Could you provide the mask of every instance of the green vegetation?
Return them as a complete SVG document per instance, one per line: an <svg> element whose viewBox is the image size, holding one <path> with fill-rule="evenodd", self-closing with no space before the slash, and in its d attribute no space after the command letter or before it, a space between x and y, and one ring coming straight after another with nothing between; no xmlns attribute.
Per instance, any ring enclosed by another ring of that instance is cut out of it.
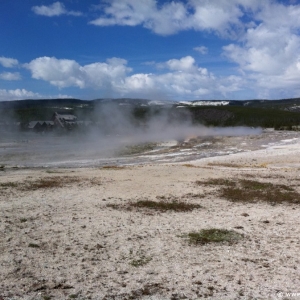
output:
<svg viewBox="0 0 300 300"><path fill-rule="evenodd" d="M57 188L62 187L68 184L76 183L80 182L80 178L76 177L63 177L57 176L59 177L47 177L34 181L28 181L26 185L21 189L26 190L35 190L40 189Z"/></svg>
<svg viewBox="0 0 300 300"><path fill-rule="evenodd" d="M19 184L15 182L7 182L3 183L0 183L0 189L2 189L15 188L19 186Z"/></svg>
<svg viewBox="0 0 300 300"><path fill-rule="evenodd" d="M289 203L300 204L300 194L296 190L289 186L281 184L274 184L267 182L263 182L252 180L245 179L233 180L226 179L211 179L207 181L197 181L196 184L199 185L205 184L214 186L219 188L219 192L220 196L225 198L233 202L251 203L260 202L265 202L273 204L285 203Z"/></svg>
<svg viewBox="0 0 300 300"><path fill-rule="evenodd" d="M42 189L59 188L74 184L87 183L93 185L100 185L101 181L96 178L89 179L85 179L74 176L75 177L54 176L52 177L45 177L40 179L34 180L27 180L23 182L14 182L0 183L0 191L1 189L5 190L9 188L13 189L17 189L21 191L32 191L40 189Z"/></svg>
<svg viewBox="0 0 300 300"><path fill-rule="evenodd" d="M187 235L189 242L189 243L194 244L202 244L200 245L211 243L227 243L231 244L235 243L244 237L240 234L239 233L232 230L220 229L214 228L210 228L212 229L203 229L199 231L201 232L192 232Z"/></svg>
<svg viewBox="0 0 300 300"><path fill-rule="evenodd" d="M198 204L183 202L185 201L180 201L175 198L173 200L169 200L173 198L168 196L168 200L166 196L158 196L160 197L156 197L161 200L159 201L146 200L142 200L135 202L131 202L128 204L124 206L125 205L113 204L107 204L106 206L110 208L116 209L120 209L124 208L130 210L133 208L145 210L153 210L161 212L166 212L170 211L179 212L184 212L193 211L191 210L202 208L202 206ZM202 198L203 196L204 195L194 194L187 194L187 195L183 197L194 198Z"/></svg>
<svg viewBox="0 0 300 300"><path fill-rule="evenodd" d="M208 126L247 126L254 127L273 128L278 129L285 126L290 127L300 125L300 112L293 112L281 110L279 109L241 106L225 106L221 107L215 108L209 107L194 107L188 109L191 112L194 123L204 124Z"/></svg>
<svg viewBox="0 0 300 300"><path fill-rule="evenodd" d="M140 208L151 209L163 212L170 211L181 212L192 211L192 210L201 208L201 205L196 204L177 201L170 201L172 202L165 201L161 201L157 202L157 201L146 200L142 200L135 203L133 203L129 204L133 207Z"/></svg>
<svg viewBox="0 0 300 300"><path fill-rule="evenodd" d="M137 259L133 259L130 263L130 265L135 266L133 267L138 267L143 266L149 263L152 259L151 257L142 256Z"/></svg>
<svg viewBox="0 0 300 300"><path fill-rule="evenodd" d="M139 126L145 128L150 120L161 116L170 124L174 122L179 124L192 121L195 124L203 124L209 126L245 126L294 130L293 126L300 126L300 99L292 99L272 101L230 101L230 105L222 106L189 106L177 108L177 104L173 104L162 106L147 106L147 100L137 99L117 99L109 101L96 100L92 101L86 101L75 99L46 99L44 100L35 100L13 101L4 102L0 103L0 116L3 121L8 120L13 120L25 123L35 120L50 120L55 111L76 115L79 120L88 120L97 123L97 129L105 131L110 130L113 132L119 129L114 119L110 117L116 109L120 109L128 119L127 121L134 126ZM119 103L127 103L119 107ZM110 113L107 115L108 108Z"/></svg>
<svg viewBox="0 0 300 300"><path fill-rule="evenodd" d="M28 247L35 248L39 248L41 247L37 244L33 243L29 243L28 246Z"/></svg>
<svg viewBox="0 0 300 300"><path fill-rule="evenodd" d="M101 169L108 170L123 170L127 168L125 166L111 165L107 165L102 167L101 168Z"/></svg>

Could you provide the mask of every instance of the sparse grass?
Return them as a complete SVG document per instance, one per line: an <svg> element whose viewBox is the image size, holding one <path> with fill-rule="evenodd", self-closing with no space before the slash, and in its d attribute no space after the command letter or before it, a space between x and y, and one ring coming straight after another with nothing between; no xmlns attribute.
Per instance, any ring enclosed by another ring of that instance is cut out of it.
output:
<svg viewBox="0 0 300 300"><path fill-rule="evenodd" d="M206 165L213 167L218 167L235 168L266 168L268 164L269 163L253 164L247 164L243 165L227 163L209 163Z"/></svg>
<svg viewBox="0 0 300 300"><path fill-rule="evenodd" d="M221 186L219 185L234 186L235 184L236 183L232 180L220 178L217 178L213 179L209 179L205 181L196 181L196 184L199 185L206 185Z"/></svg>
<svg viewBox="0 0 300 300"><path fill-rule="evenodd" d="M123 209L130 210L134 209L141 210L151 210L163 212L171 211L180 212L186 212L191 211L195 209L204 208L200 204L190 203L187 202L186 199L194 198L202 198L206 196L203 194L197 194L189 193L180 197L172 195L166 195L156 196L157 201L150 200L146 199L142 199L138 201L132 202L131 201L127 204L110 203L105 206L107 207L117 209Z"/></svg>
<svg viewBox="0 0 300 300"><path fill-rule="evenodd" d="M237 168L246 167L241 165L236 164L226 163L209 163L206 165L216 167L224 167L233 168Z"/></svg>
<svg viewBox="0 0 300 300"><path fill-rule="evenodd" d="M73 176L53 176L49 177L45 177L40 179L34 180L27 180L23 182L12 182L0 183L0 189L6 189L10 188L17 189L23 191L31 191L40 189L44 189L59 188L74 184L77 184L88 183L92 185L100 185L101 183L98 178L86 179Z"/></svg>
<svg viewBox="0 0 300 300"><path fill-rule="evenodd" d="M9 188L15 188L19 186L19 183L13 182L6 182L4 183L0 183L0 188L6 189Z"/></svg>
<svg viewBox="0 0 300 300"><path fill-rule="evenodd" d="M23 190L35 190L40 189L57 188L62 187L68 184L76 183L80 182L80 178L76 177L64 177L60 176L58 177L47 177L34 181L28 181L27 183L23 188Z"/></svg>
<svg viewBox="0 0 300 300"><path fill-rule="evenodd" d="M190 168L197 168L199 167L192 164L183 164L182 166Z"/></svg>
<svg viewBox="0 0 300 300"><path fill-rule="evenodd" d="M149 263L152 259L151 257L141 256L141 257L137 259L133 259L130 263L130 265L135 266L133 267L138 267L143 266Z"/></svg>
<svg viewBox="0 0 300 300"><path fill-rule="evenodd" d="M188 193L182 197L187 198L204 198L205 196L205 194L196 193L198 194L196 194L192 193Z"/></svg>
<svg viewBox="0 0 300 300"><path fill-rule="evenodd" d="M209 185L213 185L219 187L221 186L220 190L220 196L225 198L233 202L238 202L253 203L261 201L266 202L273 204L280 203L300 203L300 194L295 190L291 187L286 185L280 184L275 184L268 182L263 182L252 180L244 179L232 180L227 180L220 178L222 179L212 179L203 182L199 181L196 182L197 185L204 184Z"/></svg>
<svg viewBox="0 0 300 300"><path fill-rule="evenodd" d="M105 206L111 208L115 209L119 209L121 207L117 204L108 204Z"/></svg>
<svg viewBox="0 0 300 300"><path fill-rule="evenodd" d="M107 165L102 167L101 168L101 169L112 170L122 170L127 168L125 166L111 165Z"/></svg>
<svg viewBox="0 0 300 300"><path fill-rule="evenodd" d="M64 171L54 170L46 170L46 173L51 174L64 173Z"/></svg>
<svg viewBox="0 0 300 300"><path fill-rule="evenodd" d="M151 209L163 212L170 211L183 212L190 211L201 208L201 205L190 203L175 201L167 202L169 201L158 201L144 200L140 200L140 201L133 203L130 204L130 206L138 208Z"/></svg>
<svg viewBox="0 0 300 300"><path fill-rule="evenodd" d="M39 248L41 247L37 244L33 243L29 243L28 246L28 247L35 248Z"/></svg>
<svg viewBox="0 0 300 300"><path fill-rule="evenodd" d="M203 229L199 231L201 232L192 232L187 235L190 244L198 244L219 243L227 243L232 244L243 238L243 235L239 234L239 233L232 230L220 229L214 228L210 228L212 229Z"/></svg>

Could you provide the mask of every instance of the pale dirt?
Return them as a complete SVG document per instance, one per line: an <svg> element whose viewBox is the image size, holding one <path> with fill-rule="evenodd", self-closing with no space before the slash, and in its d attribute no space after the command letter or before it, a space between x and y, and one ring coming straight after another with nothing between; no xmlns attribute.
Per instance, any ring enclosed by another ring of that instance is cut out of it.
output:
<svg viewBox="0 0 300 300"><path fill-rule="evenodd" d="M206 180L212 178L243 178L293 186L299 193L300 171L300 138L289 144L254 151L204 159L188 163L129 166L122 169L81 168L63 169L9 169L0 172L0 183L15 182L17 186L0 188L0 299L178 299L279 299L278 292L300 292L300 209L299 205L257 203L253 204L233 203L219 197L215 187L194 184L198 180ZM204 207L188 212L165 212L126 210L126 204L142 199L156 200L159 196L183 199L188 202L200 204ZM190 245L183 236L189 232L211 228L234 229L245 237L235 245L224 244ZM63 187L25 191L19 191L25 182L38 180L45 177L80 177L79 181L63 184ZM146 263L141 266L132 266L137 259ZM122 204L122 208L116 209L107 204ZM295 297L284 296L280 299L299 299ZM194 197L189 193L199 195Z"/></svg>

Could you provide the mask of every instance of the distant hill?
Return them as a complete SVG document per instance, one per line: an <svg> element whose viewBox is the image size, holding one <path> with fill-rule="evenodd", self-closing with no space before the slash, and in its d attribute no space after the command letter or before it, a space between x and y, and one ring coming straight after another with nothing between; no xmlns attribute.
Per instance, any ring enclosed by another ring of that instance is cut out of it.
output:
<svg viewBox="0 0 300 300"><path fill-rule="evenodd" d="M131 117L139 123L148 121L154 115L166 115L171 120L183 120L190 117L194 124L202 124L210 126L252 126L271 127L278 128L284 126L300 126L300 98L273 100L266 100L264 99L240 101L234 100L205 100L183 101L169 101L125 98L111 99L107 98L90 100L72 99L67 99L51 99L4 101L0 103L0 117L2 121L7 121L12 120L23 123L38 120L49 120L55 111L77 115L79 120L89 120L97 123L101 118L99 111L108 105L112 104L111 109L117 109L121 111L127 111L127 115L131 115ZM116 117L111 111L112 117Z"/></svg>

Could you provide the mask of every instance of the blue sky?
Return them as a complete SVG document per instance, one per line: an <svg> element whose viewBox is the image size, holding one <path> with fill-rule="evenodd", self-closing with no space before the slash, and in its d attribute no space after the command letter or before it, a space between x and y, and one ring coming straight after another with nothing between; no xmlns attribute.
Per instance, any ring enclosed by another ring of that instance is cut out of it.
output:
<svg viewBox="0 0 300 300"><path fill-rule="evenodd" d="M21 99L60 98L71 97L85 99L127 97L166 100L227 99L274 99L300 97L300 2L296 0L215 0L180 0L176 1L148 0L68 0L60 1L38 0L0 1L0 101Z"/></svg>

